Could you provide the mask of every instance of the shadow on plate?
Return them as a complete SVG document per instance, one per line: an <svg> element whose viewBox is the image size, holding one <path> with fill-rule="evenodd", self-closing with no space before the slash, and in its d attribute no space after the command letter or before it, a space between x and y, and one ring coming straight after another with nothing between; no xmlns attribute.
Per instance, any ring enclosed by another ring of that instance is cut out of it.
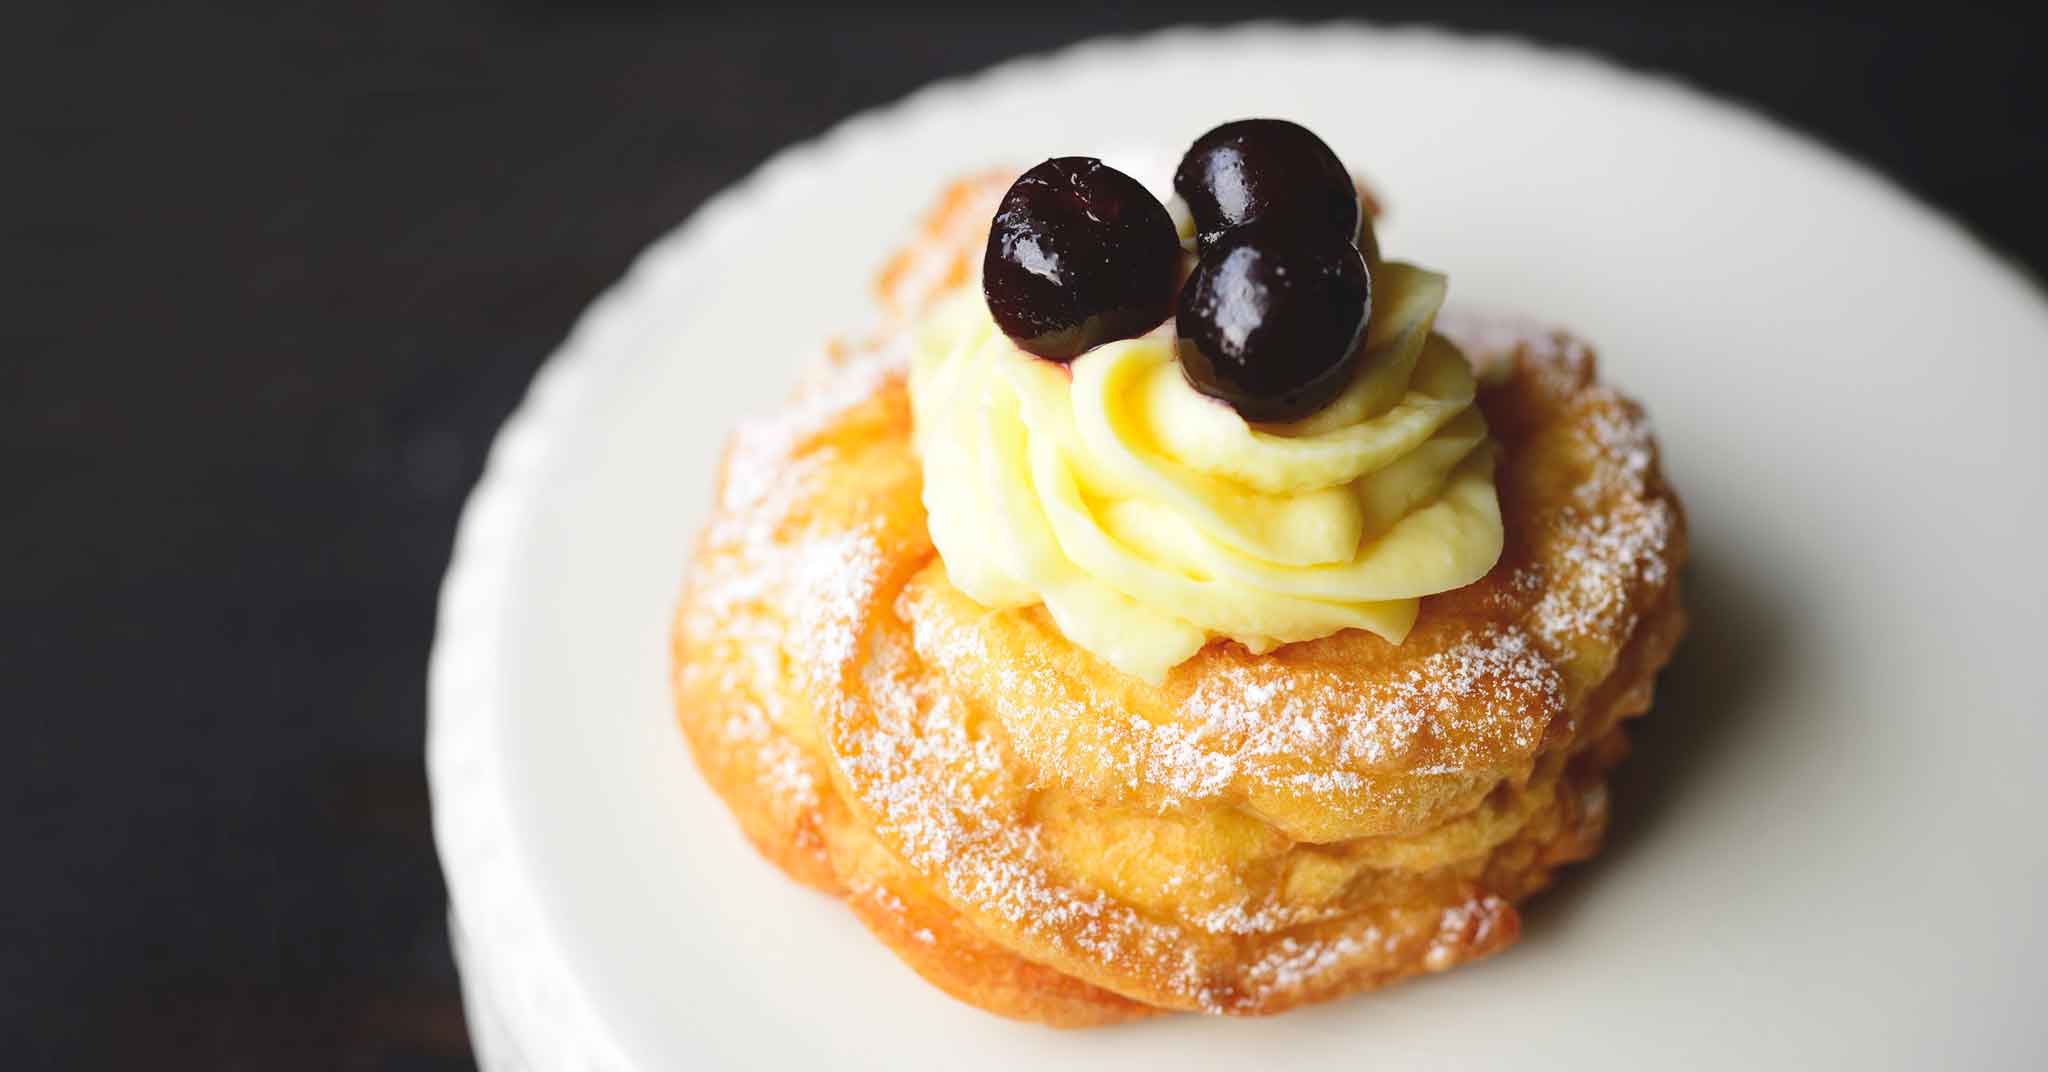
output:
<svg viewBox="0 0 2048 1072"><path fill-rule="evenodd" d="M1538 943L1559 930L1580 899L1577 893L1627 867L1636 848L1683 825L1674 821L1700 782L1715 778L1732 760L1733 745L1765 705L1758 703L1786 667L1800 657L1789 627L1794 618L1773 602L1782 598L1733 572L1710 555L1696 555L1684 579L1691 628L1661 675L1650 712L1628 723L1633 751L1610 778L1612 817L1604 851L1591 861L1566 868L1552 888L1537 896L1525 909L1528 942Z"/></svg>

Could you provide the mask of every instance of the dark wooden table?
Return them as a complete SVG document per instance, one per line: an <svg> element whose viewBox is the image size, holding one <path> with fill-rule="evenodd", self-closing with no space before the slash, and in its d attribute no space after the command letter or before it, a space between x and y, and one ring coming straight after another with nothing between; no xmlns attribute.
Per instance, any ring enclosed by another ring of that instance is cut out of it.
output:
<svg viewBox="0 0 2048 1072"><path fill-rule="evenodd" d="M5 21L6 202L0 416L6 519L0 527L0 831L0 1038L9 1068L449 1069L469 1066L421 768L425 663L453 522L495 428L577 312L646 243L775 149L932 79L1099 32L1242 17L1249 9L1187 1L1151 14L1052 0L993 15L966 6L688 15L644 4L250 4L241 10L13 8ZM1677 74L1810 130L1901 180L2038 273L2048 263L2044 57L2021 25L1950 4L1902 23L1714 3L1554 8L1446 1L1322 8L1319 12L1522 32Z"/></svg>

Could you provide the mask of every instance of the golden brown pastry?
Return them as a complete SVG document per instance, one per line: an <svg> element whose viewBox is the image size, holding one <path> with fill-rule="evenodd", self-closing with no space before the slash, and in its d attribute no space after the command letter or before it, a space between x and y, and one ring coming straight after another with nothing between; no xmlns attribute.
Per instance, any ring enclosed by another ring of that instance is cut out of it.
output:
<svg viewBox="0 0 2048 1072"><path fill-rule="evenodd" d="M1359 628L1256 653L1238 641L1212 638L1155 684L1070 641L1042 605L989 609L954 586L929 530L905 368L905 333L935 298L972 278L1003 176L957 183L881 278L888 323L875 340L834 347L780 414L739 430L724 459L715 509L696 550L674 631L675 710L704 774L761 852L795 878L840 898L915 971L957 998L1007 1016L1065 1026L1104 1024L1173 1009L1263 1015L1453 966L1512 944L1522 927L1515 905L1545 885L1558 866L1593 854L1607 820L1606 773L1628 750L1620 721L1648 709L1654 678L1684 629L1677 577L1686 549L1683 520L1638 407L1598 381L1590 352L1563 334L1496 323L1440 327L1482 371L1476 402L1497 449L1494 472L1503 538L1498 561L1476 583L1425 597L1399 644Z"/></svg>

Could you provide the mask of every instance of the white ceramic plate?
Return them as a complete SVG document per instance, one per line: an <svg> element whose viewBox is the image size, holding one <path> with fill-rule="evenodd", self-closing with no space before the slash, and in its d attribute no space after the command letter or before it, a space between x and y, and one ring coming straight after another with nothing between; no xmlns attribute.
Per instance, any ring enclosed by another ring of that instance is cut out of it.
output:
<svg viewBox="0 0 2048 1072"><path fill-rule="evenodd" d="M483 1058L494 1069L982 1065L1099 1068L1399 1067L2041 1067L2048 1054L2039 1012L2048 994L2048 855L2040 766L2048 756L2042 548L2048 305L1950 223L1815 144L1670 83L1518 44L1417 33L1260 29L1091 45L926 91L780 156L652 249L579 326L504 430L465 516L443 598L432 676L431 762L437 826ZM993 163L1136 145L1154 166L1216 121L1264 113L1302 120L1375 180L1388 199L1387 248L1450 273L1455 304L1518 308L1573 326L1602 350L1605 372L1649 405L1696 534L1689 592L1697 618L1617 789L1620 818L1609 852L1534 905L1523 943L1489 962L1373 995L1260 1022L1184 1017L1078 1034L1009 1023L952 1002L904 969L837 904L795 886L753 855L693 768L667 710L665 630L721 442L736 414L770 407L823 338L863 322L870 273L947 176Z"/></svg>

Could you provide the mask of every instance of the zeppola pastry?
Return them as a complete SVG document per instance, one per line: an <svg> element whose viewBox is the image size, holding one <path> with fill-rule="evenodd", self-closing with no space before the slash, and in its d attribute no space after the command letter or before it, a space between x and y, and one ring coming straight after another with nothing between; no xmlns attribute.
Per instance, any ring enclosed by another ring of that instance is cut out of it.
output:
<svg viewBox="0 0 2048 1072"><path fill-rule="evenodd" d="M872 337L831 345L782 412L735 433L674 625L675 709L703 773L760 851L794 878L838 897L912 969L957 998L1004 1015L1069 1027L1173 1011L1270 1014L1490 955L1519 936L1517 904L1597 849L1607 818L1606 774L1628 750L1621 721L1642 712L1685 623L1677 589L1686 529L1639 407L1598 380L1589 350L1566 334L1509 320L1438 321L1447 277L1380 253L1370 201L1324 142L1299 125L1265 118L1224 124L1195 141L1179 164L1170 205L1103 161L1073 156L953 184L879 280L884 323Z"/></svg>

